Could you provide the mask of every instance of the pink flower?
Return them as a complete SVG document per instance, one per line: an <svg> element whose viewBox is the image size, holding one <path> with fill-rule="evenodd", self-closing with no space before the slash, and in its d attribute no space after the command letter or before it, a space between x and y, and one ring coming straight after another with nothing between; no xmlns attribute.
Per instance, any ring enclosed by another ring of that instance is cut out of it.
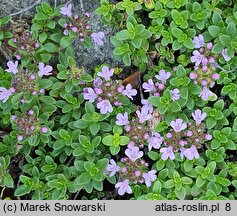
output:
<svg viewBox="0 0 237 216"><path fill-rule="evenodd" d="M128 118L128 114L129 113L125 112L124 115L120 113L118 113L116 117L117 121L116 122L115 121L116 125L120 126L124 125L128 125L129 123Z"/></svg>
<svg viewBox="0 0 237 216"><path fill-rule="evenodd" d="M193 51L193 56L191 58L191 62L195 63L195 66L199 66L201 64L202 60L204 57L205 56L201 54L196 50Z"/></svg>
<svg viewBox="0 0 237 216"><path fill-rule="evenodd" d="M105 100L100 101L102 102L97 103L97 108L100 109L100 113L105 114L108 112L111 113L113 110L113 108L108 100L107 99Z"/></svg>
<svg viewBox="0 0 237 216"><path fill-rule="evenodd" d="M131 194L132 192L132 190L130 186L129 185L129 181L130 180L126 179L122 182L120 182L116 183L115 188L119 188L118 190L118 194L122 196L123 195L126 193L127 193Z"/></svg>
<svg viewBox="0 0 237 216"><path fill-rule="evenodd" d="M187 124L184 122L182 121L184 120L177 118L179 119L174 120L176 121L171 121L170 125L174 130L175 132L179 132L187 128Z"/></svg>
<svg viewBox="0 0 237 216"><path fill-rule="evenodd" d="M104 44L103 40L102 40L105 36L104 32L96 32L98 33L95 32L91 34L91 38L92 38L94 42L100 46Z"/></svg>
<svg viewBox="0 0 237 216"><path fill-rule="evenodd" d="M47 65L45 66L43 62L40 62L38 66L39 69L38 74L40 77L45 76L43 75L47 76L52 74L53 73L49 73L53 70L52 66Z"/></svg>
<svg viewBox="0 0 237 216"><path fill-rule="evenodd" d="M179 100L180 96L180 92L179 89L175 88L174 90L170 90L171 95L171 99L174 101Z"/></svg>
<svg viewBox="0 0 237 216"><path fill-rule="evenodd" d="M149 187L150 187L152 182L154 182L157 178L158 177L154 174L156 174L156 170L152 170L147 173L143 173L143 175L142 175L145 181L146 186Z"/></svg>
<svg viewBox="0 0 237 216"><path fill-rule="evenodd" d="M132 96L135 96L137 94L137 90L132 88L132 86L129 82L129 84L127 84L125 89L123 90L122 94L128 97L132 100L133 100Z"/></svg>
<svg viewBox="0 0 237 216"><path fill-rule="evenodd" d="M84 88L83 96L85 100L89 100L89 102L93 103L97 97L97 95L94 90L90 87L86 88Z"/></svg>
<svg viewBox="0 0 237 216"><path fill-rule="evenodd" d="M183 155L189 160L193 160L194 158L198 159L199 158L199 154L196 147L193 145L189 148L183 149L182 151L182 155ZM182 159L182 156L181 157Z"/></svg>
<svg viewBox="0 0 237 216"><path fill-rule="evenodd" d="M203 35L197 35L199 36L195 36L193 40L194 48L199 48L204 47L204 43L205 45L204 40L204 39Z"/></svg>
<svg viewBox="0 0 237 216"><path fill-rule="evenodd" d="M108 66L103 66L102 68L102 72L98 72L98 76L102 77L107 81L109 81L111 76L113 76L114 70L115 69L110 69L110 71Z"/></svg>
<svg viewBox="0 0 237 216"><path fill-rule="evenodd" d="M154 83L152 79L149 79L148 82L144 82L142 85L143 89L145 89L145 92L149 92L156 91L156 89Z"/></svg>
<svg viewBox="0 0 237 216"><path fill-rule="evenodd" d="M201 120L202 122L206 117L206 113L204 112L202 113L200 109L196 109L194 113L192 113L192 116L196 123L196 125L200 125L201 124Z"/></svg>
<svg viewBox="0 0 237 216"><path fill-rule="evenodd" d="M150 104L148 100L144 99L142 99L141 102L144 107L146 107L146 108L148 111L148 113L152 113L154 109L152 105Z"/></svg>
<svg viewBox="0 0 237 216"><path fill-rule="evenodd" d="M164 154L161 155L162 160L167 160L169 157L172 161L173 159L174 161L175 157L172 146L171 146L167 148L162 148L161 147L160 152Z"/></svg>
<svg viewBox="0 0 237 216"><path fill-rule="evenodd" d="M71 17L72 15L72 10L71 12L72 8L72 4L69 4L64 6L60 9L60 13L66 16Z"/></svg>
<svg viewBox="0 0 237 216"><path fill-rule="evenodd" d="M110 172L109 176L111 177L115 175L117 171L118 172L120 169L120 168L112 158L110 161L110 164L107 165L106 170L108 172Z"/></svg>
<svg viewBox="0 0 237 216"><path fill-rule="evenodd" d="M14 88L10 88L8 91L5 87L0 87L0 100L4 103L8 100L11 95L15 92L15 89Z"/></svg>
<svg viewBox="0 0 237 216"><path fill-rule="evenodd" d="M142 123L143 123L148 120L152 118L152 116L149 112L149 110L147 106L143 106L141 109L141 111L137 110L136 113L139 119L139 122Z"/></svg>
<svg viewBox="0 0 237 216"><path fill-rule="evenodd" d="M155 149L159 149L161 145L164 140L164 139L160 134L155 132L152 137L151 137L147 140L148 144L148 148L149 152L153 147Z"/></svg>
<svg viewBox="0 0 237 216"><path fill-rule="evenodd" d="M204 86L201 93L198 95L202 97L201 98L205 101L209 99L208 98L209 96L213 96L214 94L205 86Z"/></svg>
<svg viewBox="0 0 237 216"><path fill-rule="evenodd" d="M98 88L99 87L100 87L102 83L102 79L100 77L96 77L98 78L94 79L93 84L93 86Z"/></svg>
<svg viewBox="0 0 237 216"><path fill-rule="evenodd" d="M10 73L17 74L18 72L18 68L17 70L18 65L18 61L15 61L15 63L12 61L8 61L7 63L8 69L4 70Z"/></svg>
<svg viewBox="0 0 237 216"><path fill-rule="evenodd" d="M161 81L161 83L165 85L168 78L169 79L171 75L171 73L169 72L164 72L166 71L162 69L162 70L159 71L159 75L154 76L159 80Z"/></svg>
<svg viewBox="0 0 237 216"><path fill-rule="evenodd" d="M126 157L127 155L129 159L134 162L135 161L143 156L143 152L138 150L140 149L139 148L135 146L136 147L132 147L125 150Z"/></svg>

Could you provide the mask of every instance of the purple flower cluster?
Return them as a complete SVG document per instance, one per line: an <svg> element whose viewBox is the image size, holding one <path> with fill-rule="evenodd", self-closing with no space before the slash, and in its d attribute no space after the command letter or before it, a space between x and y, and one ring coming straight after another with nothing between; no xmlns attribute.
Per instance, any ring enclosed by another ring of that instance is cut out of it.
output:
<svg viewBox="0 0 237 216"><path fill-rule="evenodd" d="M102 114L111 113L113 110L113 106L119 106L123 104L118 100L119 96L124 95L130 98L130 99L137 94L137 90L131 88L133 87L129 83L126 87L122 86L120 82L116 80L112 82L111 77L112 77L114 73L114 69L109 69L109 67L105 66L103 66L101 72L98 72L98 77L94 80L93 85L93 87L87 87L83 89L83 96L85 100L87 100L92 103L96 101L96 105ZM124 116L121 114L117 116L117 124L121 126L122 125L129 125L126 121L127 114Z"/></svg>
<svg viewBox="0 0 237 216"><path fill-rule="evenodd" d="M45 65L41 61L38 65L38 74L31 73L27 70L23 68L18 66L18 61L12 62L14 61L8 61L7 64L8 68L5 70L8 72L14 74L14 76L11 82L11 88L7 91L3 89L2 90L2 95L5 95L5 99L7 100L9 96L16 92L20 93L21 92L29 93L33 95L40 94L44 94L44 89L39 88L38 83L37 81L43 76L48 76L52 74L51 71L54 69L49 65ZM24 102L24 100L21 101Z"/></svg>
<svg viewBox="0 0 237 216"><path fill-rule="evenodd" d="M196 109L192 114L194 122L186 123L181 119L179 118L175 120L170 122L171 129L162 140L163 144L162 148L160 148L160 152L162 153L161 158L164 160L170 159L173 160L175 159L175 152L180 151L181 158L185 157L189 160L193 160L195 158L199 158L199 154L197 149L200 148L203 143L207 141L212 139L212 135L204 133L205 129L205 125L201 122L206 118L206 113L201 111L202 110ZM161 142L161 136L160 138L160 144Z"/></svg>
<svg viewBox="0 0 237 216"><path fill-rule="evenodd" d="M78 15L73 16L72 13L72 4L69 4L64 6L60 9L60 13L65 16L68 17L68 22L64 24L64 29L65 27L63 34L65 35L69 35L70 33L75 34L79 37L79 41L82 42L86 41L85 40L85 38L91 37L91 38L96 44L101 46L102 45L104 44L103 39L105 36L104 32L91 32L91 27L89 23L90 14L87 12L82 16L79 17Z"/></svg>
<svg viewBox="0 0 237 216"><path fill-rule="evenodd" d="M143 153L144 155L143 151L140 151L138 147L133 144L135 143L130 143L125 151L125 154L127 157L122 158L118 166L115 161L111 158L110 163L106 168L105 172L109 174L109 176L113 176L117 173L119 181L115 184L115 188L119 189L118 190L118 194L122 196L126 193L132 193L132 189L130 185L135 184L141 184L145 183L146 187L150 187L152 183L153 182L157 179L156 172L157 171L153 170L148 171L148 164L142 159Z"/></svg>
<svg viewBox="0 0 237 216"><path fill-rule="evenodd" d="M165 85L167 81L171 76L171 73L164 70L160 70L158 74L154 77L157 79L157 82L154 83L152 79L148 79L148 81L143 83L142 88L143 86L144 92L151 92L149 93L153 96L160 96L160 94L164 89Z"/></svg>
<svg viewBox="0 0 237 216"><path fill-rule="evenodd" d="M217 61L216 63L216 58L212 52L211 49L212 51L213 44L210 42L206 44L205 44L203 35L198 35L200 36L195 36L193 40L194 47L200 50L195 50L193 51L193 55L191 58L191 62L195 64L194 71L190 73L190 78L195 81L193 82L202 86L202 91L199 96L204 100L208 100L209 96L213 96L214 94L209 90L215 85L215 81L219 79L220 78L219 74L215 72ZM226 55L226 49L222 50L222 55L226 61L230 61L230 57Z"/></svg>
<svg viewBox="0 0 237 216"><path fill-rule="evenodd" d="M18 117L14 115L11 118L12 121L14 126L17 128L18 132L18 136L17 138L20 143L24 138L30 137L37 134L42 133L47 133L49 129L46 127L41 125L40 120L35 114L33 110L32 109L27 112L27 113L23 115Z"/></svg>
<svg viewBox="0 0 237 216"><path fill-rule="evenodd" d="M25 31L21 34L17 34L17 37L13 38L13 42L16 44L17 48L15 51L13 47L13 51L15 52L17 60L20 60L22 56L23 55L27 55L31 54L33 56L35 51L39 46L39 42L32 37L32 33L28 31Z"/></svg>

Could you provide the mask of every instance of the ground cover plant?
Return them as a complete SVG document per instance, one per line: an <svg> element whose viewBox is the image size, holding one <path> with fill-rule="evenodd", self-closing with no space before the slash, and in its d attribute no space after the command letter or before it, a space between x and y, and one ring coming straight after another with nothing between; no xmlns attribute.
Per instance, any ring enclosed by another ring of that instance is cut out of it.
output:
<svg viewBox="0 0 237 216"><path fill-rule="evenodd" d="M100 6L94 11L103 23L113 29L110 36L101 31L95 31L91 28L89 12L78 15L71 3L55 7L45 2L37 6L33 19L21 27L15 25L10 16L0 17L0 38L1 52L5 59L0 68L0 199L90 199L145 199L149 200L174 199L203 200L228 199L235 200L237 196L237 76L237 28L237 4L230 0L205 0L201 1L173 0L128 0L118 1L100 0ZM114 47L114 59L121 63L121 67L114 67L104 62L91 71L81 65L73 49L73 43L79 43L88 49L94 46L103 46L105 40L109 40ZM120 77L126 70L126 79Z"/></svg>

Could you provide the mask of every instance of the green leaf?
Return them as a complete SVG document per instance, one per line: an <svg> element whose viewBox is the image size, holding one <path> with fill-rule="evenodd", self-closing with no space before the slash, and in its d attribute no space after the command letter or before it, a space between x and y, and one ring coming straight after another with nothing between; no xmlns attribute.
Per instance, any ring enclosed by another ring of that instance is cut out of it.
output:
<svg viewBox="0 0 237 216"><path fill-rule="evenodd" d="M186 191L184 187L180 187L182 188L179 190L175 189L175 193L176 197L180 199L181 200L185 199L186 193Z"/></svg>
<svg viewBox="0 0 237 216"><path fill-rule="evenodd" d="M152 159L153 161L157 161L159 158L159 154L157 152L153 151L149 151L148 153L148 157Z"/></svg>
<svg viewBox="0 0 237 216"><path fill-rule="evenodd" d="M163 187L166 188L171 188L175 186L174 180L170 179L171 180L167 180L164 184Z"/></svg>
<svg viewBox="0 0 237 216"><path fill-rule="evenodd" d="M98 123L93 123L95 124L91 124L89 128L92 135L95 135L99 132L100 128L100 124Z"/></svg>
<svg viewBox="0 0 237 216"><path fill-rule="evenodd" d="M118 154L120 150L120 146L110 146L109 149L110 147L110 151L112 155L117 155Z"/></svg>
<svg viewBox="0 0 237 216"><path fill-rule="evenodd" d="M212 149L216 149L220 147L221 145L221 143L215 139L214 138L211 142L211 147Z"/></svg>
<svg viewBox="0 0 237 216"><path fill-rule="evenodd" d="M45 52L46 51L50 53L54 53L58 51L58 47L54 44L52 43L48 43L44 45Z"/></svg>
<svg viewBox="0 0 237 216"><path fill-rule="evenodd" d="M201 178L201 176L197 176L199 177L196 179L196 185L197 187L201 187L205 184L206 180Z"/></svg>
<svg viewBox="0 0 237 216"><path fill-rule="evenodd" d="M187 160L184 162L184 168L185 172L187 172L191 171L193 167L193 163Z"/></svg>
<svg viewBox="0 0 237 216"><path fill-rule="evenodd" d="M47 38L47 36L48 36L46 32L43 32L39 34L39 41L40 43L44 43Z"/></svg>
<svg viewBox="0 0 237 216"><path fill-rule="evenodd" d="M221 53L221 52L224 48L224 46L220 43L218 42L213 46L212 51L213 53L217 54Z"/></svg>
<svg viewBox="0 0 237 216"><path fill-rule="evenodd" d="M116 34L116 39L121 41L126 40L130 38L130 34L128 30L123 30L119 32Z"/></svg>
<svg viewBox="0 0 237 216"><path fill-rule="evenodd" d="M91 176L88 174L90 173L84 172L78 176L75 180L75 184L79 185L83 185L88 184L88 183L91 179Z"/></svg>
<svg viewBox="0 0 237 216"><path fill-rule="evenodd" d="M228 46L231 41L231 37L228 35L220 35L219 38L220 41L223 46Z"/></svg>
<svg viewBox="0 0 237 216"><path fill-rule="evenodd" d="M81 79L82 81L86 82L86 83L94 81L93 80L93 79L90 74L82 74Z"/></svg>
<svg viewBox="0 0 237 216"><path fill-rule="evenodd" d="M21 185L17 187L14 193L15 196L17 197L25 195L31 192L31 187L28 187L24 185Z"/></svg>
<svg viewBox="0 0 237 216"><path fill-rule="evenodd" d="M181 109L181 107L178 102L174 101L176 102L171 102L169 109L171 112L179 112Z"/></svg>
<svg viewBox="0 0 237 216"><path fill-rule="evenodd" d="M39 12L41 13L37 13L34 18L37 20L38 20L42 21L47 19L48 17L45 13Z"/></svg>
<svg viewBox="0 0 237 216"><path fill-rule="evenodd" d="M193 183L191 182L193 182L191 178L187 177L182 177L181 179L182 183L188 185Z"/></svg>
<svg viewBox="0 0 237 216"><path fill-rule="evenodd" d="M49 14L53 13L53 10L50 5L46 2L42 2L41 5L41 7L44 13Z"/></svg>
<svg viewBox="0 0 237 216"><path fill-rule="evenodd" d="M184 46L188 48L189 49L194 49L194 45L192 39L188 37L185 41L184 44Z"/></svg>
<svg viewBox="0 0 237 216"><path fill-rule="evenodd" d="M97 161L96 166L99 170L103 171L106 167L108 165L109 161L107 158L102 158L104 159L99 159L101 160Z"/></svg>
<svg viewBox="0 0 237 216"><path fill-rule="evenodd" d="M127 145L130 141L129 137L125 136L120 136L120 140L119 144L122 146Z"/></svg>
<svg viewBox="0 0 237 216"><path fill-rule="evenodd" d="M220 32L220 27L214 25L210 25L208 28L208 30L212 37L216 38Z"/></svg>
<svg viewBox="0 0 237 216"><path fill-rule="evenodd" d="M14 186L14 182L11 175L8 173L4 173L3 178L3 185L8 188L13 188Z"/></svg>
<svg viewBox="0 0 237 216"><path fill-rule="evenodd" d="M123 56L123 61L126 66L130 66L131 64L131 62L130 53L125 53Z"/></svg>
<svg viewBox="0 0 237 216"><path fill-rule="evenodd" d="M28 139L28 142L30 146L35 146L39 143L37 142L38 140L37 141L38 137L37 135L32 135L34 136L30 136Z"/></svg>
<svg viewBox="0 0 237 216"><path fill-rule="evenodd" d="M136 37L132 40L131 41L132 45L136 48L139 49L141 47L142 43L142 39L140 37Z"/></svg>
<svg viewBox="0 0 237 216"><path fill-rule="evenodd" d="M113 136L112 135L108 135L106 136L102 139L102 143L107 146L112 146L113 144Z"/></svg>
<svg viewBox="0 0 237 216"><path fill-rule="evenodd" d="M215 101L214 108L215 108L219 110L223 110L224 106L224 101L225 100L222 99L218 100L216 103Z"/></svg>
<svg viewBox="0 0 237 216"><path fill-rule="evenodd" d="M67 36L69 37L63 37L60 41L60 46L63 48L65 48L71 45L74 38Z"/></svg>
<svg viewBox="0 0 237 216"><path fill-rule="evenodd" d="M158 107L159 105L159 97L157 96L151 96L148 98L149 104L150 102L153 106Z"/></svg>
<svg viewBox="0 0 237 216"><path fill-rule="evenodd" d="M206 125L208 129L212 129L217 123L217 121L215 119L211 118L207 118L206 121Z"/></svg>

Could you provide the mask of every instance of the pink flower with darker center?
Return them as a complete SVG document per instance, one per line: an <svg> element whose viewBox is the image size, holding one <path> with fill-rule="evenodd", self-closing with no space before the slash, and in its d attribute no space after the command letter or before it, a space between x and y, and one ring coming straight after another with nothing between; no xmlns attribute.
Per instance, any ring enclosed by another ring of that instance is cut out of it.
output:
<svg viewBox="0 0 237 216"><path fill-rule="evenodd" d="M206 113L204 112L202 113L200 109L198 109L193 112L195 113L192 113L192 116L196 123L196 125L200 125L201 124L201 120L202 122L206 117Z"/></svg>
<svg viewBox="0 0 237 216"><path fill-rule="evenodd" d="M102 40L105 36L104 32L96 32L98 33L94 32L91 34L91 37L96 44L100 46L104 44L103 40Z"/></svg>
<svg viewBox="0 0 237 216"><path fill-rule="evenodd" d="M108 100L107 99L105 100L100 101L102 102L97 103L97 108L100 109L100 113L102 114L106 114L107 112L111 113L113 110L113 108Z"/></svg>
<svg viewBox="0 0 237 216"><path fill-rule="evenodd" d="M124 116L122 113L118 113L116 117L116 119L117 119L115 123L117 124L115 125L121 126L125 125L129 125L128 117L128 113L126 112L125 111Z"/></svg>
<svg viewBox="0 0 237 216"><path fill-rule="evenodd" d="M71 17L72 15L72 10L71 12L72 8L72 4L69 4L64 6L60 9L60 13L66 16Z"/></svg>
<svg viewBox="0 0 237 216"><path fill-rule="evenodd" d="M171 99L174 101L179 100L180 96L180 92L179 89L175 88L174 90L170 90L171 95Z"/></svg>
<svg viewBox="0 0 237 216"><path fill-rule="evenodd" d="M143 156L143 152L138 150L140 149L139 148L135 146L130 148L129 148L125 150L125 153L128 158L134 162L135 161Z"/></svg>
<svg viewBox="0 0 237 216"><path fill-rule="evenodd" d="M111 177L115 175L117 171L118 172L120 169L120 168L113 159L110 159L110 164L107 165L106 170L108 172L110 172L109 176Z"/></svg>
<svg viewBox="0 0 237 216"><path fill-rule="evenodd" d="M157 78L157 79L161 81L161 83L165 85L168 78L169 79L171 75L171 73L170 72L166 72L166 71L162 69L162 70L159 71L159 75L154 76Z"/></svg>
<svg viewBox="0 0 237 216"><path fill-rule="evenodd" d="M38 74L40 77L44 76L48 76L52 74L53 73L49 73L53 70L52 66L48 65L45 66L43 62L40 62L38 66L39 69Z"/></svg>
<svg viewBox="0 0 237 216"><path fill-rule="evenodd" d="M195 50L193 52L193 56L191 58L191 62L196 64L195 65L195 66L199 66L201 63L203 59L204 57L205 59L204 55L200 54L199 51Z"/></svg>
<svg viewBox="0 0 237 216"><path fill-rule="evenodd" d="M204 47L205 43L204 44L204 39L203 35L197 35L199 36L195 36L193 40L194 48L199 48Z"/></svg>
<svg viewBox="0 0 237 216"><path fill-rule="evenodd" d="M184 122L182 121L184 120L177 118L179 119L174 120L176 121L171 121L170 125L174 130L175 132L179 132L187 128L187 124Z"/></svg>
<svg viewBox="0 0 237 216"><path fill-rule="evenodd" d="M150 187L152 182L154 182L157 178L158 177L154 174L156 174L156 170L152 170L147 173L143 173L143 175L142 175L145 181L146 186L149 187Z"/></svg>
<svg viewBox="0 0 237 216"><path fill-rule="evenodd" d="M201 98L205 101L208 100L209 96L213 96L215 94L213 93L205 86L204 86L201 93L198 95L202 97Z"/></svg>
<svg viewBox="0 0 237 216"><path fill-rule="evenodd" d="M12 62L14 61L8 61L7 63L8 69L4 70L10 73L17 74L18 72L18 68L17 70L18 65L18 61Z"/></svg>
<svg viewBox="0 0 237 216"><path fill-rule="evenodd" d="M8 100L11 95L15 92L15 89L14 88L10 88L8 91L5 87L0 87L0 100L4 103Z"/></svg>
<svg viewBox="0 0 237 216"><path fill-rule="evenodd" d="M199 158L199 154L197 150L196 146L193 145L189 148L183 148L181 152L181 159L184 155L188 160L193 160L194 158L198 159Z"/></svg>
<svg viewBox="0 0 237 216"><path fill-rule="evenodd" d="M97 95L94 90L90 87L86 88L84 88L83 96L85 100L89 100L89 102L93 103L97 97Z"/></svg>
<svg viewBox="0 0 237 216"><path fill-rule="evenodd" d="M160 151L162 154L161 156L162 160L167 160L169 157L172 161L173 159L174 161L175 157L172 146L171 146L167 148L161 148Z"/></svg>
<svg viewBox="0 0 237 216"><path fill-rule="evenodd" d="M129 185L129 181L130 180L126 179L122 182L120 182L116 183L115 188L118 188L118 194L122 196L123 195L126 193L127 193L131 194L132 192L132 190L130 186Z"/></svg>
<svg viewBox="0 0 237 216"><path fill-rule="evenodd" d="M109 67L107 66L103 66L102 68L102 72L98 72L98 76L102 77L107 81L109 81L111 76L113 76L114 70L115 69L109 69Z"/></svg>
<svg viewBox="0 0 237 216"><path fill-rule="evenodd" d="M152 79L149 79L148 82L144 82L142 85L143 89L145 89L145 92L149 92L156 91L156 89L154 83Z"/></svg>
<svg viewBox="0 0 237 216"><path fill-rule="evenodd" d="M127 84L125 89L123 90L122 94L128 97L132 100L133 100L132 96L136 96L137 92L137 90L132 88L132 86L129 82L129 84Z"/></svg>

